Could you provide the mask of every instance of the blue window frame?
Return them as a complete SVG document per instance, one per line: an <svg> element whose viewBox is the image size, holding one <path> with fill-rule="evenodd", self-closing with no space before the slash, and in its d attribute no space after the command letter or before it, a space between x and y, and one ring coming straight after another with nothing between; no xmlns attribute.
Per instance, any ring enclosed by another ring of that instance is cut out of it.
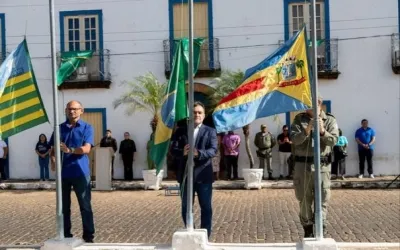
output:
<svg viewBox="0 0 400 250"><path fill-rule="evenodd" d="M5 24L5 15L4 13L0 13L0 28L1 34L0 39L1 43L0 50L1 48L0 54L1 58L0 59L2 62L6 57L6 38L5 31L6 33Z"/></svg>
<svg viewBox="0 0 400 250"><path fill-rule="evenodd" d="M284 0L284 29L285 41L289 39L290 37L290 32L289 28L290 26L289 18L290 20L289 14L289 10L290 4L294 4L298 3L298 4L306 2L303 0ZM325 31L324 36L326 40L330 40L330 19L329 0L317 0L317 2L323 2L324 4L324 10L323 8L324 14L324 25ZM311 1L307 0L307 4Z"/></svg>
<svg viewBox="0 0 400 250"><path fill-rule="evenodd" d="M326 100L325 102L324 100L322 105L326 107L325 108L326 112L331 113L331 102L330 100ZM289 126L289 129L291 125L290 116L290 112L287 112L286 115L286 125Z"/></svg>
<svg viewBox="0 0 400 250"><path fill-rule="evenodd" d="M320 32L319 36L322 37L322 32L324 36L323 37L327 42L325 42L325 48L326 64L327 68L331 68L331 57L330 24L330 15L329 4L330 6L329 0L317 0L317 3L323 3L323 8L319 9L319 7L316 11L317 13L317 32ZM296 8L290 9L291 5L299 4L310 3L310 1L300 0L283 0L284 4L284 30L285 42L291 37L290 30L291 25L293 25L292 30L300 29L300 22L302 19L304 22L304 18L292 18L299 22L295 22L291 23L291 19L290 12L294 17L296 15L297 17L301 16L298 10L296 12ZM323 10L323 22L318 22L318 18L322 18L321 17L321 15ZM310 10L302 8L301 12L303 13L308 12ZM319 10L319 17L318 16L318 10ZM323 29L326 31L323 33Z"/></svg>
<svg viewBox="0 0 400 250"><path fill-rule="evenodd" d="M213 15L212 0L194 0L194 3L201 3L199 2L207 3L208 11L208 29L209 49L210 52L209 57L210 55L209 65L210 69L214 69L214 56L213 35ZM169 0L169 38L171 42L170 44L171 52L171 59L173 56L173 52L174 30L174 13L173 8L174 4L177 4L188 3L188 0ZM171 62L172 64L172 59Z"/></svg>
<svg viewBox="0 0 400 250"><path fill-rule="evenodd" d="M60 11L60 46L61 52L68 51L79 51L88 50L99 51L100 60L99 61L100 72L104 72L103 40L103 17L102 10L77 10L75 11ZM68 39L64 39L66 35Z"/></svg>

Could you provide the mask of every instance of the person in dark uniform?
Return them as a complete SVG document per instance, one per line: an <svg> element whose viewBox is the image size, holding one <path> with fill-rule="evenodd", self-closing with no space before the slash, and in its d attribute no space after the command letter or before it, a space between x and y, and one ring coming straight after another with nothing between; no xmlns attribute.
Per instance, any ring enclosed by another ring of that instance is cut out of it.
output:
<svg viewBox="0 0 400 250"><path fill-rule="evenodd" d="M112 164L111 171L111 176L113 180L114 178L114 165L115 153L116 153L118 148L116 139L112 137L112 133L109 129L106 131L106 135L102 138L100 143L100 147L112 147L114 152L111 163Z"/></svg>
<svg viewBox="0 0 400 250"><path fill-rule="evenodd" d="M135 143L131 138L130 140L130 136L129 132L125 132L124 135L124 140L120 142L120 146L119 153L121 154L124 166L124 179L127 180L132 180L133 178L133 167L134 155L136 151L136 148Z"/></svg>

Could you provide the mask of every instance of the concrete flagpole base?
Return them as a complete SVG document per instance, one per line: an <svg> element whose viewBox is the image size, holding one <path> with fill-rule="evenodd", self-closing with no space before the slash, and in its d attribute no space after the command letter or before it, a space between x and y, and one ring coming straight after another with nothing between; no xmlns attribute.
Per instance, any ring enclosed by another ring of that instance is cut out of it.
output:
<svg viewBox="0 0 400 250"><path fill-rule="evenodd" d="M172 250L203 250L208 249L208 241L207 230L203 229L198 229L191 231L187 231L185 228L184 230L180 230L176 231L173 235L172 242Z"/></svg>
<svg viewBox="0 0 400 250"><path fill-rule="evenodd" d="M304 238L303 241L303 250L337 250L337 244L335 240L330 238L323 238L322 240L318 241L317 242L316 238Z"/></svg>
<svg viewBox="0 0 400 250"><path fill-rule="evenodd" d="M72 250L77 247L81 246L84 242L80 239L74 238L65 238L61 240L57 239L50 239L44 242L44 244L41 248L41 250Z"/></svg>

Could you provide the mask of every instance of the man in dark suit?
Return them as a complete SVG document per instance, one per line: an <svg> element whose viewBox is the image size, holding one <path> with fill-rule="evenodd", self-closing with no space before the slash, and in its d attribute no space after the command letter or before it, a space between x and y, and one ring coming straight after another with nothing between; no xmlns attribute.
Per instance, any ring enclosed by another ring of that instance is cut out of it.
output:
<svg viewBox="0 0 400 250"><path fill-rule="evenodd" d="M193 188L193 192L196 192L199 202L201 210L201 228L207 229L208 237L211 235L212 217L212 184L214 180L213 176L212 159L216 154L218 145L217 139L216 130L203 124L202 124L205 117L205 108L203 104L195 101L193 110L194 114L194 140L195 144L194 151L194 170L193 177L194 181ZM186 226L187 196L187 171L186 167L187 157L189 150L186 127L179 127L174 135L172 148L172 152L176 158L176 161L179 165L177 169L177 179L181 186L182 210L182 217Z"/></svg>

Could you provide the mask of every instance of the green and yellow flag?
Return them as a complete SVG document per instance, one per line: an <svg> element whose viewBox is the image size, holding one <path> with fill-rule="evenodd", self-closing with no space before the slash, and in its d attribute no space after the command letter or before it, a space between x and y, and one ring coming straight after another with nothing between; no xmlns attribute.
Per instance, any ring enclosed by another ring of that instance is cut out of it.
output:
<svg viewBox="0 0 400 250"><path fill-rule="evenodd" d="M150 158L154 163L158 174L161 169L169 148L170 141L175 123L176 122L185 118L188 117L188 110L186 98L185 82L188 78L188 62L189 58L188 54L189 48L189 42L187 38L176 40L174 47L174 54L172 70L168 85L163 100L160 111L157 115L158 117L158 121L153 143L150 150ZM194 73L196 73L199 65L200 53L201 46L204 40L200 38L194 40Z"/></svg>
<svg viewBox="0 0 400 250"><path fill-rule="evenodd" d="M14 49L2 64L0 68L0 134L1 138L6 138L43 123L48 122L48 118L42 102L31 63L30 56L25 38L24 41L20 43L16 49Z"/></svg>

